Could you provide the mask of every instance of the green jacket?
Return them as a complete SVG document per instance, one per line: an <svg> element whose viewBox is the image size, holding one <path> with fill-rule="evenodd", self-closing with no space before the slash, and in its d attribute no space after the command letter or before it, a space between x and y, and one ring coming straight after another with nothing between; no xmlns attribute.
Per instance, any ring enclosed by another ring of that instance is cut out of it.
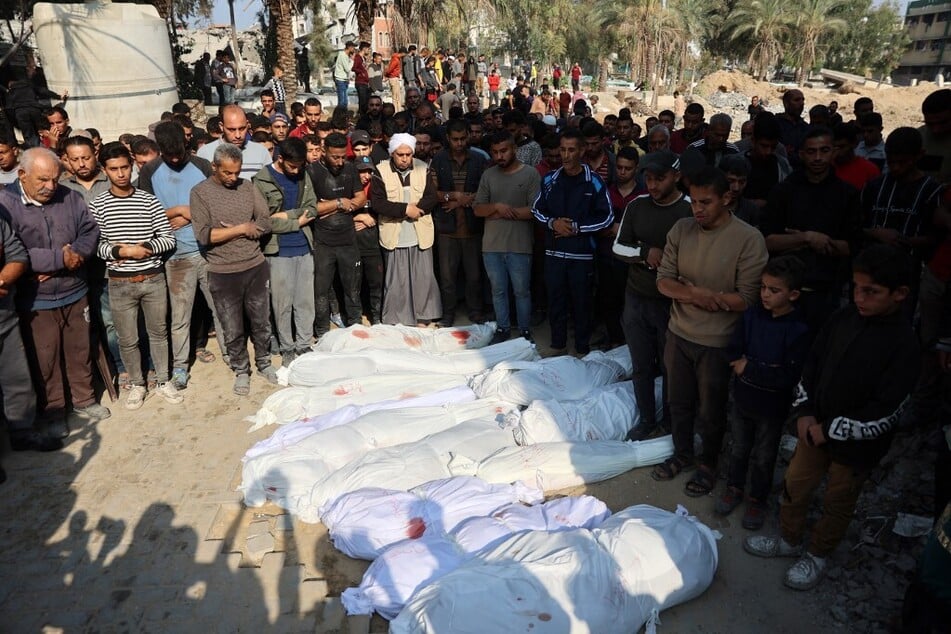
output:
<svg viewBox="0 0 951 634"><path fill-rule="evenodd" d="M275 255L279 252L278 234L289 233L302 229L312 251L314 247L312 229L308 226L302 227L298 224L300 216L310 210L315 212L317 203L316 194L310 177L305 173L300 182L298 198L295 208L286 210L287 219L271 219L272 230L262 247L263 253L267 255ZM284 210L284 193L275 180L268 166L264 166L251 180L266 199L271 216Z"/></svg>

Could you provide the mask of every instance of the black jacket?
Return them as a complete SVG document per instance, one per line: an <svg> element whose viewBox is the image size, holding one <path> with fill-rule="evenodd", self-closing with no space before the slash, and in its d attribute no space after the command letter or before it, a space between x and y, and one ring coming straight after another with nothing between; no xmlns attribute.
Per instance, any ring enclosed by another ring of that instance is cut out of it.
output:
<svg viewBox="0 0 951 634"><path fill-rule="evenodd" d="M913 330L900 311L878 317L862 317L853 304L836 312L820 332L804 365L802 379L797 387L793 410L797 417L813 415L817 418L828 441L823 446L837 463L862 468L871 468L886 454L903 410L917 381L920 361L918 342Z"/></svg>

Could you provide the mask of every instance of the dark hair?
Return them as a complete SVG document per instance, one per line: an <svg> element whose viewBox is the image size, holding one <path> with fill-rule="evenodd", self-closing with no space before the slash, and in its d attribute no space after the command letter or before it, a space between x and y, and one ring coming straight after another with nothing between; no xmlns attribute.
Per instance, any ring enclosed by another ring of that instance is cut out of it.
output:
<svg viewBox="0 0 951 634"><path fill-rule="evenodd" d="M818 104L809 109L808 114L809 112L810 119L818 117L824 118L828 120L831 114L827 106L822 104Z"/></svg>
<svg viewBox="0 0 951 634"><path fill-rule="evenodd" d="M310 107L317 106L322 108L322 104L318 99L314 97L309 97L311 98L306 99L302 107Z"/></svg>
<svg viewBox="0 0 951 634"><path fill-rule="evenodd" d="M213 116L208 119L206 125L206 130L210 135L214 132L221 132L221 128L222 120L219 116Z"/></svg>
<svg viewBox="0 0 951 634"><path fill-rule="evenodd" d="M251 135L251 141L258 143L261 143L269 141L273 142L273 137L269 132L262 130L258 130Z"/></svg>
<svg viewBox="0 0 951 634"><path fill-rule="evenodd" d="M709 187L713 189L717 195L722 196L729 191L729 183L724 173L720 169L707 165L695 171L690 174L690 187Z"/></svg>
<svg viewBox="0 0 951 634"><path fill-rule="evenodd" d="M132 164L132 157L128 149L120 141L113 141L105 144L101 147L99 157L99 162L104 168L107 161L112 159L125 158L128 160L130 165Z"/></svg>
<svg viewBox="0 0 951 634"><path fill-rule="evenodd" d="M874 283L881 285L893 291L902 286L911 286L913 279L913 265L911 257L903 250L893 246L884 244L875 244L860 252L854 260L852 268L853 272L867 274Z"/></svg>
<svg viewBox="0 0 951 634"><path fill-rule="evenodd" d="M829 137L830 139L834 138L833 133L830 129L824 126L810 126L804 138L804 142L814 138Z"/></svg>
<svg viewBox="0 0 951 634"><path fill-rule="evenodd" d="M278 154L284 160L295 162L306 160L307 152L306 144L302 139L291 137L281 142L278 146Z"/></svg>
<svg viewBox="0 0 951 634"><path fill-rule="evenodd" d="M273 90L269 88L266 88L260 92L259 97L265 97L265 96L273 98L275 97L275 94Z"/></svg>
<svg viewBox="0 0 951 634"><path fill-rule="evenodd" d="M685 110L685 114L697 115L702 117L706 114L702 105L696 102L692 102L686 106Z"/></svg>
<svg viewBox="0 0 951 634"><path fill-rule="evenodd" d="M510 142L514 144L514 137L506 131L503 130L493 133L489 139L489 147L499 144Z"/></svg>
<svg viewBox="0 0 951 634"><path fill-rule="evenodd" d="M194 124L188 115L182 114L177 114L173 116L171 120L179 124L184 128L194 128Z"/></svg>
<svg viewBox="0 0 951 634"><path fill-rule="evenodd" d="M458 119L451 119L446 125L446 131L447 135L454 132L457 133L461 132L468 133L468 122L460 118Z"/></svg>
<svg viewBox="0 0 951 634"><path fill-rule="evenodd" d="M176 102L172 107L172 114L183 114L187 115L191 112L191 108L186 103L182 102Z"/></svg>
<svg viewBox="0 0 951 634"><path fill-rule="evenodd" d="M628 146L620 149L616 155L616 159L624 159L629 161L633 161L635 164L639 163L639 155L635 147Z"/></svg>
<svg viewBox="0 0 951 634"><path fill-rule="evenodd" d="M833 130L833 136L834 140L845 140L850 144L854 144L858 141L859 132L858 128L852 122L836 124Z"/></svg>
<svg viewBox="0 0 951 634"><path fill-rule="evenodd" d="M96 137L101 139L101 135L97 128L87 128L86 130L94 140Z"/></svg>
<svg viewBox="0 0 951 634"><path fill-rule="evenodd" d="M806 269L805 265L801 259L792 255L785 255L772 258L769 260L764 268L763 273L779 279L785 284L790 291L802 289Z"/></svg>
<svg viewBox="0 0 951 634"><path fill-rule="evenodd" d="M87 137L78 135L69 137L62 146L62 151L69 147L82 146L87 146L95 155L95 147L93 141Z"/></svg>
<svg viewBox="0 0 951 634"><path fill-rule="evenodd" d="M910 127L899 127L891 132L888 136L885 142L885 146L886 156L900 155L905 156L917 156L921 151L923 147L923 140L921 134L917 129Z"/></svg>
<svg viewBox="0 0 951 634"><path fill-rule="evenodd" d="M11 147L19 147L15 136L12 130L6 127L0 126L0 145L3 145Z"/></svg>
<svg viewBox="0 0 951 634"><path fill-rule="evenodd" d="M333 132L324 138L324 145L328 148L347 148L347 137L339 132Z"/></svg>
<svg viewBox="0 0 951 634"><path fill-rule="evenodd" d="M586 138L603 138L605 135L605 131L603 126L595 121L585 124L582 128L582 135Z"/></svg>
<svg viewBox="0 0 951 634"><path fill-rule="evenodd" d="M46 110L44 110L43 114L46 118L54 114L58 114L68 121L69 117L67 111L63 107L59 106L54 106Z"/></svg>
<svg viewBox="0 0 951 634"><path fill-rule="evenodd" d="M185 152L186 141L184 131L181 125L175 122L162 122L156 126L154 133L156 144L161 154L173 156L184 156Z"/></svg>
<svg viewBox="0 0 951 634"><path fill-rule="evenodd" d="M547 150L558 149L560 145L560 136L552 133L547 133L542 139L540 144L543 150Z"/></svg>
<svg viewBox="0 0 951 634"><path fill-rule="evenodd" d="M291 115L292 117L303 114L304 110L304 106L302 102L296 101L291 104L290 109Z"/></svg>
<svg viewBox="0 0 951 634"><path fill-rule="evenodd" d="M930 93L923 101L921 108L923 114L935 114L951 110L951 89L945 88Z"/></svg>
<svg viewBox="0 0 951 634"><path fill-rule="evenodd" d="M321 146L321 141L319 137L315 134L307 134L303 136L302 135L301 139L304 143L317 146Z"/></svg>
<svg viewBox="0 0 951 634"><path fill-rule="evenodd" d="M148 154L153 152L158 153L160 152L157 142L145 137L141 137L133 140L133 141L130 145L131 155L141 155Z"/></svg>
<svg viewBox="0 0 951 634"><path fill-rule="evenodd" d="M668 109L665 109L658 113L657 118L666 116L672 118L670 119L675 119L676 117L674 112ZM701 105L701 110L700 114L703 115L702 107Z"/></svg>
<svg viewBox="0 0 951 634"><path fill-rule="evenodd" d="M612 121L616 123L619 119L618 115L609 114L604 117L604 122L606 123L610 121Z"/></svg>
<svg viewBox="0 0 951 634"><path fill-rule="evenodd" d="M270 118L259 115L251 117L250 123L251 129L260 128L271 128L271 123Z"/></svg>
<svg viewBox="0 0 951 634"><path fill-rule="evenodd" d="M858 123L863 127L867 126L880 128L884 125L881 113L871 112L872 113L867 113L861 116Z"/></svg>
<svg viewBox="0 0 951 634"><path fill-rule="evenodd" d="M742 154L726 155L720 160L719 168L727 175L746 177L750 174L752 168L748 159Z"/></svg>
<svg viewBox="0 0 951 634"><path fill-rule="evenodd" d="M453 106L449 108L448 116L449 120L458 120L462 119L464 113L462 107L458 106Z"/></svg>
<svg viewBox="0 0 951 634"><path fill-rule="evenodd" d="M504 113L502 119L502 124L507 127L509 124L522 125L526 124L526 117L521 111L515 110Z"/></svg>
<svg viewBox="0 0 951 634"><path fill-rule="evenodd" d="M858 107L865 105L872 105L874 108L873 100L869 97L859 97L854 103L853 110Z"/></svg>
<svg viewBox="0 0 951 634"><path fill-rule="evenodd" d="M320 132L333 132L334 128L333 124L329 121L319 121L316 130Z"/></svg>
<svg viewBox="0 0 951 634"><path fill-rule="evenodd" d="M753 122L753 138L758 139L773 140L778 141L781 136L781 128L774 114L767 111L765 111L756 116Z"/></svg>
<svg viewBox="0 0 951 634"><path fill-rule="evenodd" d="M561 133L559 143L564 140L569 139L575 140L578 142L579 146L583 146L584 142L584 137L581 131L573 128L570 128Z"/></svg>
<svg viewBox="0 0 951 634"><path fill-rule="evenodd" d="M415 134L421 134L428 135L431 140L436 140L442 144L443 141L440 128L437 126L428 126L423 128L415 130Z"/></svg>

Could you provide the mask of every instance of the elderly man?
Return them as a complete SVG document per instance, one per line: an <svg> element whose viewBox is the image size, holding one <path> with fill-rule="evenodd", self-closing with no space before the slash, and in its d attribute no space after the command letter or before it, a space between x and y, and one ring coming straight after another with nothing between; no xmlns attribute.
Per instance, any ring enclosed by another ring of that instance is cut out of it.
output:
<svg viewBox="0 0 951 634"><path fill-rule="evenodd" d="M233 144L223 143L214 152L212 166L212 176L191 189L190 208L194 233L208 263L208 280L216 311L223 330L219 335L223 340L235 378L233 392L241 397L250 394L250 368L244 320L249 324L258 372L272 384L277 384L276 370L271 366L270 349L269 271L261 247L260 238L271 231L270 214L267 203L258 189L239 175L243 172L241 148Z"/></svg>
<svg viewBox="0 0 951 634"><path fill-rule="evenodd" d="M432 248L434 241L434 226L431 214L439 204L436 185L425 163L413 158L417 140L409 134L397 133L389 141L390 161L380 163L371 180L371 206L379 215L378 222L381 246L385 249L386 268L382 323L427 326L442 315L440 295L433 268Z"/></svg>
<svg viewBox="0 0 951 634"><path fill-rule="evenodd" d="M46 419L51 434L62 437L69 435L66 420L66 384L76 413L85 418L96 420L108 418L111 411L97 403L93 387L87 293L84 264L95 252L99 237L99 230L82 197L77 193L57 184L60 173L60 161L54 153L41 147L24 151L19 171L19 184L0 191L0 208L29 252L32 274L20 280L17 304L42 418Z"/></svg>
<svg viewBox="0 0 951 634"><path fill-rule="evenodd" d="M670 151L670 130L665 124L657 124L650 129L647 138L647 142L648 152Z"/></svg>
<svg viewBox="0 0 951 634"><path fill-rule="evenodd" d="M16 236L0 208L0 380L2 400L2 412L8 422L11 445L15 451L33 450L42 451L53 451L62 447L62 440L46 432L34 430L36 399L29 372L14 303L15 288L18 280L26 273L29 267L28 251ZM0 467L0 482L5 481L5 474Z"/></svg>
<svg viewBox="0 0 951 634"><path fill-rule="evenodd" d="M229 105L222 108L222 138L210 143L206 144L198 151L197 156L211 162L217 148L224 143L234 144L242 152L242 170L240 177L245 180L249 180L259 172L261 168L272 163L272 156L265 146L256 142L248 140L249 121L246 114L242 108L236 105Z"/></svg>
<svg viewBox="0 0 951 634"><path fill-rule="evenodd" d="M705 138L692 142L685 152L698 152L703 157L703 161L707 166L718 167L723 157L739 153L737 146L728 141L732 126L732 118L728 115L721 112L711 116Z"/></svg>

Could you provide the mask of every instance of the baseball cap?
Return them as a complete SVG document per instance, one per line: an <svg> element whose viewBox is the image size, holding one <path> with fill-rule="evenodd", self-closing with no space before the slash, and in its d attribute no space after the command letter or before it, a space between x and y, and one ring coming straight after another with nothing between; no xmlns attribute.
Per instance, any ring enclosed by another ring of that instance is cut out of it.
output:
<svg viewBox="0 0 951 634"><path fill-rule="evenodd" d="M283 113L277 112L270 117L270 122L273 124L275 121L280 120L286 123L290 123L288 116Z"/></svg>
<svg viewBox="0 0 951 634"><path fill-rule="evenodd" d="M364 145L370 145L371 141L369 135L366 131L362 130L353 130L350 135L351 146Z"/></svg>
<svg viewBox="0 0 951 634"><path fill-rule="evenodd" d="M638 166L640 171L649 171L654 174L659 175L664 174L671 170L680 171L680 161L678 156L672 152L665 150L647 153L640 161Z"/></svg>
<svg viewBox="0 0 951 634"><path fill-rule="evenodd" d="M370 157L366 156L362 157L356 157L354 161L357 171L372 171L374 167Z"/></svg>

